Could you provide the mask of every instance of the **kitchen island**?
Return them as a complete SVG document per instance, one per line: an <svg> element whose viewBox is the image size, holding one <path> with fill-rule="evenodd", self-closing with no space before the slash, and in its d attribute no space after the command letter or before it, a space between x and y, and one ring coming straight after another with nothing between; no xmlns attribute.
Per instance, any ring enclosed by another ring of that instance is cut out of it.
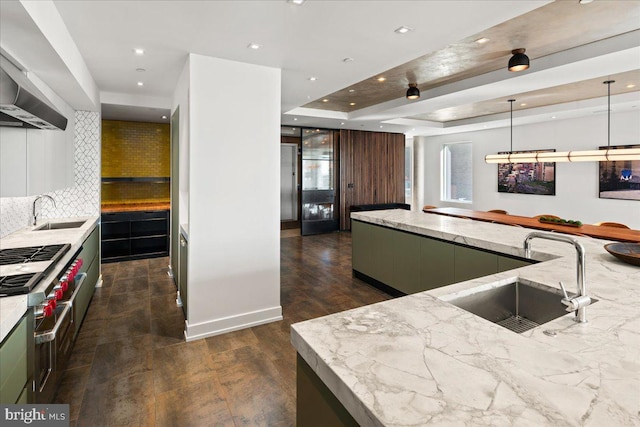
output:
<svg viewBox="0 0 640 427"><path fill-rule="evenodd" d="M586 249L587 294L599 300L587 308L588 324L575 323L572 312L519 335L444 301L482 287L488 288L501 286L517 277L556 288L562 280L570 292L575 292L576 274L576 255L573 246L560 242L534 239L532 258L542 262L292 325L291 340L299 355L299 374L306 369L327 388L354 421L363 426L454 425L639 425L640 418L640 268L620 262L602 249L606 241L576 236ZM523 242L530 229L399 210L352 213L352 219L393 229L517 257L524 258ZM298 422L304 422L315 415L300 407L302 389L299 385Z"/></svg>

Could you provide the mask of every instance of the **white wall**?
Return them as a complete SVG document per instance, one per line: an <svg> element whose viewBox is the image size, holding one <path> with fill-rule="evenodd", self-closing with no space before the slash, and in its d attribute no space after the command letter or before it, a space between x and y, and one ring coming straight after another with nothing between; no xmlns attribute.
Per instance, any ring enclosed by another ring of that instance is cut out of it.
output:
<svg viewBox="0 0 640 427"><path fill-rule="evenodd" d="M192 54L189 58L189 166L189 214L188 319L186 335L189 340L282 319L280 301L279 195L280 143L280 70Z"/></svg>
<svg viewBox="0 0 640 427"><path fill-rule="evenodd" d="M424 203L439 206L454 206L478 210L505 209L511 214L529 216L540 214L555 214L564 218L581 220L586 223L594 223L600 221L612 221L624 223L635 229L640 229L640 202L598 198L598 162L556 163L556 196L497 193L497 165L484 163L484 155L509 150L509 128L503 128L431 137L415 137L414 141L424 145L425 182ZM591 150L607 144L607 114L600 114L587 117L518 126L513 127L513 151L554 148L559 151L580 150ZM473 201L471 205L440 201L440 151L443 143L471 141L473 145ZM640 144L640 111L611 114L611 145Z"/></svg>

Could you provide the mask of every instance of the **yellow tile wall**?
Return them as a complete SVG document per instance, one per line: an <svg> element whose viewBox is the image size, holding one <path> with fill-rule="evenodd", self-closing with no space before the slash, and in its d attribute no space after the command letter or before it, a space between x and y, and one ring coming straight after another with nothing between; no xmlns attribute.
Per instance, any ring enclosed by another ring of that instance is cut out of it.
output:
<svg viewBox="0 0 640 427"><path fill-rule="evenodd" d="M102 205L118 204L149 203L169 202L170 196L170 183L126 182L119 182L115 183L102 183Z"/></svg>
<svg viewBox="0 0 640 427"><path fill-rule="evenodd" d="M165 124L102 120L102 178L141 177L170 177L170 126ZM117 183L102 183L102 205L117 203L144 203L165 202L169 201L170 186L168 182L161 183L151 182L117 182Z"/></svg>
<svg viewBox="0 0 640 427"><path fill-rule="evenodd" d="M164 124L102 120L102 177L168 177L170 173L170 125Z"/></svg>

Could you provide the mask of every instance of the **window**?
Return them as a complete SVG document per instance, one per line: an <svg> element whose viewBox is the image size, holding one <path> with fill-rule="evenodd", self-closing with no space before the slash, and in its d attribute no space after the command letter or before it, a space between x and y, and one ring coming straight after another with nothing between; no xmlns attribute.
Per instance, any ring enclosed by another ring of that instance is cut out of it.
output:
<svg viewBox="0 0 640 427"><path fill-rule="evenodd" d="M471 142L459 142L461 143L444 144L442 150L442 191L441 198L445 201L452 201L466 203L472 203L472 146Z"/></svg>

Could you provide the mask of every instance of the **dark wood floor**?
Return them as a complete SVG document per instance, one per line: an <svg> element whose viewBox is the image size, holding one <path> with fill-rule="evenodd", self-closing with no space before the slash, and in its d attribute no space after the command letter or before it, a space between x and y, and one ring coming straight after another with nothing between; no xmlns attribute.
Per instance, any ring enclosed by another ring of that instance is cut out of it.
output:
<svg viewBox="0 0 640 427"><path fill-rule="evenodd" d="M55 402L70 404L71 426L295 426L295 351L290 343L289 328L292 323L388 299L387 295L351 277L351 237L349 233L336 233L326 235L281 237L281 300L285 320L188 343L183 340L184 316L175 303L175 287L167 274L167 257L103 265L104 286L97 289L73 350L69 366L65 372Z"/></svg>

